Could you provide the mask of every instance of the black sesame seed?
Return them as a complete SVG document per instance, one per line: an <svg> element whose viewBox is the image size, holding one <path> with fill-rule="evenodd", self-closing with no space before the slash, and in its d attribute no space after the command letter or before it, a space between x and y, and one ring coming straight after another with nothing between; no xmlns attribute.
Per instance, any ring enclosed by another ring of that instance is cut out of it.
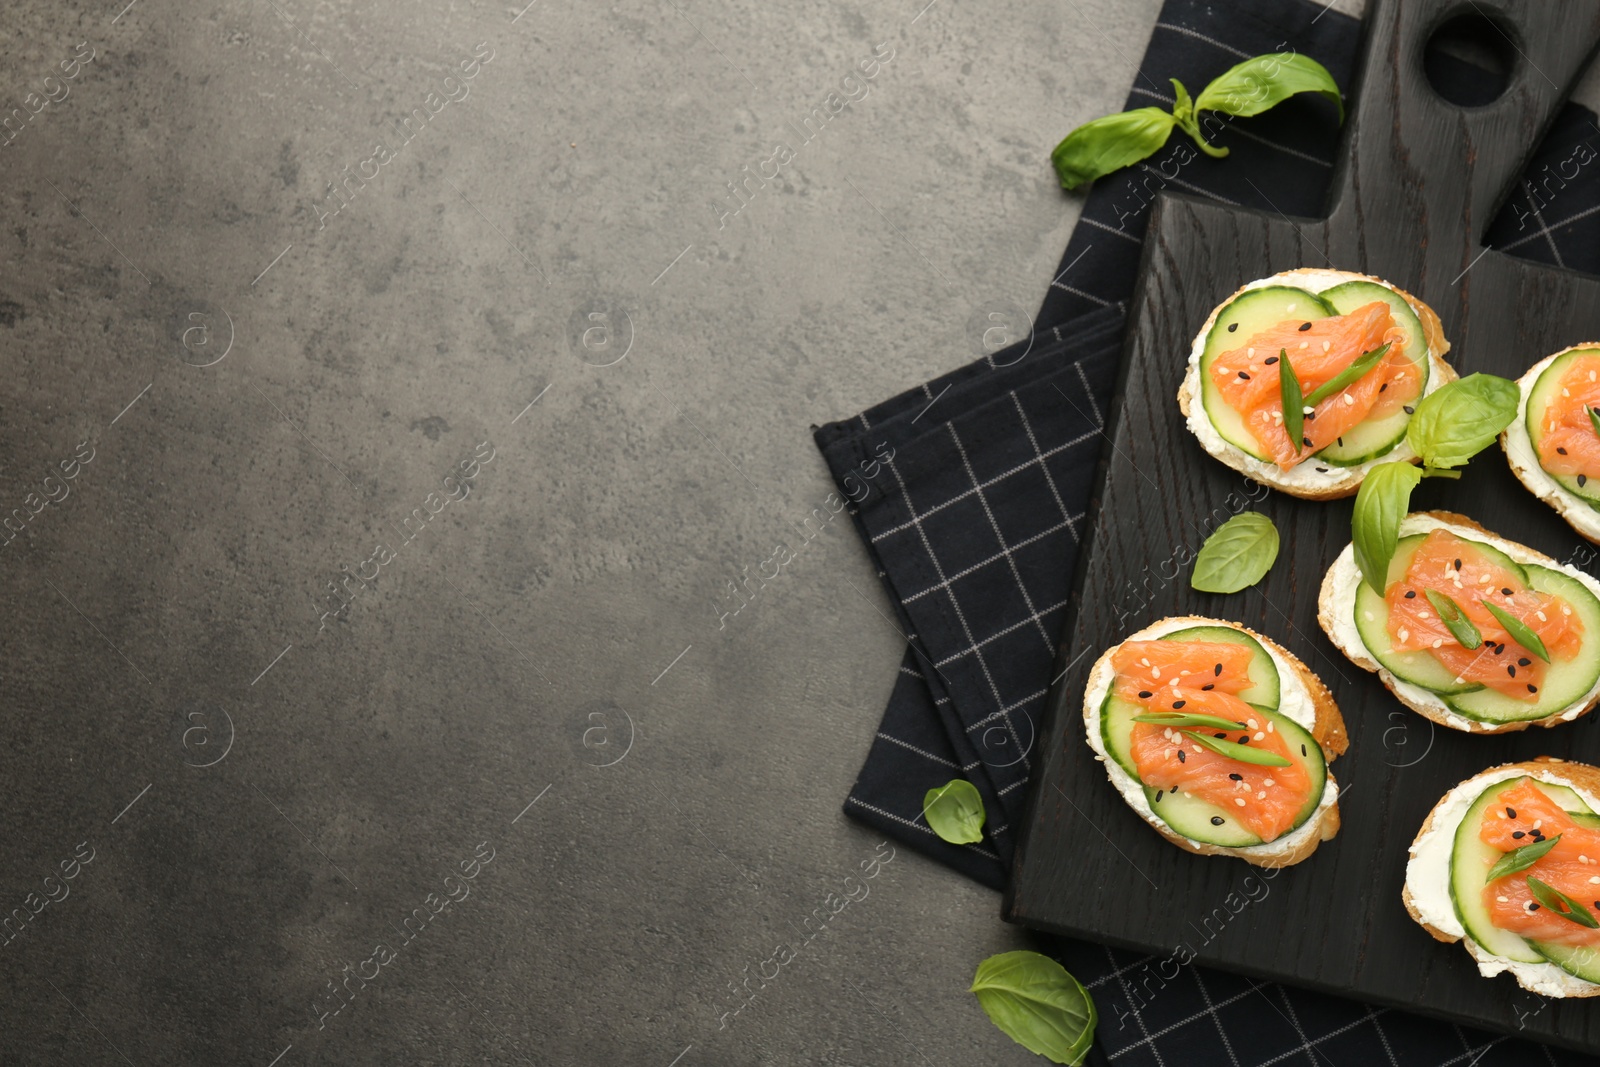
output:
<svg viewBox="0 0 1600 1067"><path fill-rule="evenodd" d="M1305 414L1305 421L1314 421L1316 414L1314 411Z"/></svg>
<svg viewBox="0 0 1600 1067"><path fill-rule="evenodd" d="M1214 734L1214 738L1225 740L1227 735L1221 732Z"/></svg>
<svg viewBox="0 0 1600 1067"><path fill-rule="evenodd" d="M1229 332L1235 332L1237 329L1239 324L1236 322L1229 324L1227 328Z"/></svg>
<svg viewBox="0 0 1600 1067"><path fill-rule="evenodd" d="M1388 387L1388 383L1383 383L1385 384L1380 385L1380 392L1386 391L1387 387Z"/></svg>
<svg viewBox="0 0 1600 1067"><path fill-rule="evenodd" d="M1180 748L1177 753L1177 757L1180 763L1186 763L1186 756L1184 751Z"/></svg>
<svg viewBox="0 0 1600 1067"><path fill-rule="evenodd" d="M1180 709L1186 705L1186 701L1182 700L1177 700L1171 705L1174 710Z"/></svg>
<svg viewBox="0 0 1600 1067"><path fill-rule="evenodd" d="M1337 439L1337 444L1342 447L1343 443L1342 436Z"/></svg>
<svg viewBox="0 0 1600 1067"><path fill-rule="evenodd" d="M1516 674L1516 669L1515 665L1507 665L1507 671L1509 676L1514 678Z"/></svg>
<svg viewBox="0 0 1600 1067"><path fill-rule="evenodd" d="M1530 912L1539 910L1540 906L1538 903L1530 902L1529 907Z"/></svg>
<svg viewBox="0 0 1600 1067"><path fill-rule="evenodd" d="M1151 691L1145 690L1141 690L1138 694L1139 697L1143 699L1148 699L1153 695Z"/></svg>
<svg viewBox="0 0 1600 1067"><path fill-rule="evenodd" d="M1158 803L1164 794L1159 788L1153 799L1153 803Z"/></svg>
<svg viewBox="0 0 1600 1067"><path fill-rule="evenodd" d="M1219 826L1223 825L1225 820L1220 816L1212 816L1210 822L1214 825ZM1600 908L1600 905L1596 906Z"/></svg>
<svg viewBox="0 0 1600 1067"><path fill-rule="evenodd" d="M1312 445L1312 440L1308 437L1303 437L1302 440L1304 445L1308 447Z"/></svg>
<svg viewBox="0 0 1600 1067"><path fill-rule="evenodd" d="M1232 780L1237 781L1242 781L1243 779L1242 775L1238 773L1231 773L1227 776Z"/></svg>
<svg viewBox="0 0 1600 1067"><path fill-rule="evenodd" d="M1414 599L1417 595L1415 590L1409 590L1404 595L1406 599Z"/></svg>
<svg viewBox="0 0 1600 1067"><path fill-rule="evenodd" d="M1502 595L1509 596L1513 595L1513 591L1507 587L1501 589Z"/></svg>
<svg viewBox="0 0 1600 1067"><path fill-rule="evenodd" d="M1528 658L1524 657L1523 658L1519 658L1518 663L1519 666L1529 666L1531 662Z"/></svg>
<svg viewBox="0 0 1600 1067"><path fill-rule="evenodd" d="M1505 809L1508 818L1516 820L1517 816L1515 809L1508 806Z"/></svg>
<svg viewBox="0 0 1600 1067"><path fill-rule="evenodd" d="M1462 567L1462 561L1459 557L1454 560L1454 570L1460 571Z"/></svg>
<svg viewBox="0 0 1600 1067"><path fill-rule="evenodd" d="M1214 683L1209 683L1201 687L1203 691L1209 691L1214 689L1215 687Z"/></svg>
<svg viewBox="0 0 1600 1067"><path fill-rule="evenodd" d="M1514 832L1512 836L1516 839L1520 839L1526 836L1525 832L1520 830Z"/></svg>
<svg viewBox="0 0 1600 1067"><path fill-rule="evenodd" d="M1403 406L1403 409L1406 414L1411 415L1415 413L1415 409L1410 406Z"/></svg>
<svg viewBox="0 0 1600 1067"><path fill-rule="evenodd" d="M1322 473L1328 473L1329 469L1321 466L1315 468L1317 472Z"/></svg>
<svg viewBox="0 0 1600 1067"><path fill-rule="evenodd" d="M1564 455L1568 454L1567 450L1563 447L1558 447L1557 450L1558 454Z"/></svg>
<svg viewBox="0 0 1600 1067"><path fill-rule="evenodd" d="M1265 365L1272 365L1277 363L1280 357L1272 356L1264 360Z"/></svg>
<svg viewBox="0 0 1600 1067"><path fill-rule="evenodd" d="M1250 380L1251 376L1245 371L1242 370L1238 372L1238 377L1243 380Z"/></svg>
<svg viewBox="0 0 1600 1067"><path fill-rule="evenodd" d="M1220 676L1223 670L1223 666L1220 662L1214 666L1214 676Z"/></svg>
<svg viewBox="0 0 1600 1067"><path fill-rule="evenodd" d="M1310 330L1312 325L1310 322L1305 322L1298 328L1300 332L1304 332Z"/></svg>
<svg viewBox="0 0 1600 1067"><path fill-rule="evenodd" d="M1583 474L1579 474L1576 479L1578 486L1582 487L1586 484L1587 476Z"/></svg>
<svg viewBox="0 0 1600 1067"><path fill-rule="evenodd" d="M1527 686L1528 691L1531 693L1537 693L1538 691L1536 686L1530 683Z"/></svg>
<svg viewBox="0 0 1600 1067"><path fill-rule="evenodd" d="M1247 744L1250 739L1248 734L1241 736L1239 743L1241 744Z"/></svg>
<svg viewBox="0 0 1600 1067"><path fill-rule="evenodd" d="M1307 754L1306 746L1303 743L1300 747L1302 754L1302 756L1306 756Z"/></svg>

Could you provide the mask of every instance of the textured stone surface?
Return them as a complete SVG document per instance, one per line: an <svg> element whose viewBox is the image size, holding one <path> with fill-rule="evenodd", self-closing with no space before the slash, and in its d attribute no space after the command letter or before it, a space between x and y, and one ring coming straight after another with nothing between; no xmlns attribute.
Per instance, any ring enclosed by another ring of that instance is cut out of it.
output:
<svg viewBox="0 0 1600 1067"><path fill-rule="evenodd" d="M60 894L0 950L7 1063L259 1063L341 1063L919 1064L1035 1062L987 1023L965 987L982 957L1026 942L998 921L996 897L904 851L863 883L877 841L838 811L892 684L901 647L862 551L841 517L721 630L714 605L730 579L759 566L831 490L807 430L974 358L966 320L990 301L1038 302L1076 214L1048 170L1047 151L1070 126L1119 105L1156 3L871 4L574 4L309 2L99 5L22 0L7 7L1 65L8 108L62 89L0 152L1 511L63 488L1 552L5 908ZM750 976L853 874L858 895L735 1017ZM409 944L401 922L484 840L496 856ZM807 144L795 127L878 47L894 56ZM493 54L408 143L390 131L475 53ZM796 154L735 216L727 188L784 143ZM444 478L486 440L494 457L437 516ZM341 566L368 576L341 616L321 617ZM610 348L575 345L573 319L610 310ZM328 982L378 968L339 1015ZM43 481L83 441L93 456L70 482ZM59 880L80 841L92 861Z"/></svg>

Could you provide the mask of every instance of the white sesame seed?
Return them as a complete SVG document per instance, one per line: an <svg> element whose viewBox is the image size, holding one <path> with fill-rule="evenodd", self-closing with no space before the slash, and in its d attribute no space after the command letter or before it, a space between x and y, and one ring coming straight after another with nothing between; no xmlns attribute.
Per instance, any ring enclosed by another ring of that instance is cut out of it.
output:
<svg viewBox="0 0 1600 1067"><path fill-rule="evenodd" d="M1265 733L1261 731L1257 731L1253 736L1253 739L1259 741L1265 738Z"/></svg>
<svg viewBox="0 0 1600 1067"><path fill-rule="evenodd" d="M1309 347L1309 342L1301 342L1299 346L1300 349L1305 349Z"/></svg>
<svg viewBox="0 0 1600 1067"><path fill-rule="evenodd" d="M1588 380L1592 382L1596 381L1597 377L1596 371L1592 370L1588 372Z"/></svg>
<svg viewBox="0 0 1600 1067"><path fill-rule="evenodd" d="M1147 667L1151 666L1149 658L1145 657L1141 659L1141 664Z"/></svg>
<svg viewBox="0 0 1600 1067"><path fill-rule="evenodd" d="M1291 312L1295 310L1297 306L1297 302L1292 302L1286 306L1286 310Z"/></svg>
<svg viewBox="0 0 1600 1067"><path fill-rule="evenodd" d="M1192 798L1192 793L1185 791L1183 794L1186 799Z"/></svg>
<svg viewBox="0 0 1600 1067"><path fill-rule="evenodd" d="M1419 618L1427 619L1432 617L1431 613L1426 610L1424 610L1419 613Z"/></svg>
<svg viewBox="0 0 1600 1067"><path fill-rule="evenodd" d="M1247 804L1244 798L1235 797L1234 801L1237 806L1243 807Z"/></svg>
<svg viewBox="0 0 1600 1067"><path fill-rule="evenodd" d="M1256 719L1251 718L1246 721L1248 726L1252 731L1258 729L1258 723Z"/></svg>
<svg viewBox="0 0 1600 1067"><path fill-rule="evenodd" d="M1161 669L1158 667L1152 667L1151 669L1154 677L1159 678L1161 677Z"/></svg>
<svg viewBox="0 0 1600 1067"><path fill-rule="evenodd" d="M1323 341L1322 346L1322 351L1325 353L1329 351L1331 347L1331 342L1327 341Z"/></svg>
<svg viewBox="0 0 1600 1067"><path fill-rule="evenodd" d="M1502 903L1509 902L1509 898L1502 896L1497 896L1496 899L1497 901Z"/></svg>
<svg viewBox="0 0 1600 1067"><path fill-rule="evenodd" d="M1536 615L1542 623L1548 620L1544 612L1544 611L1541 610L1536 612Z"/></svg>
<svg viewBox="0 0 1600 1067"><path fill-rule="evenodd" d="M1541 829L1542 824L1542 820L1535 820L1532 827L1533 830L1537 830Z"/></svg>
<svg viewBox="0 0 1600 1067"><path fill-rule="evenodd" d="M1457 685L1464 684L1464 677L1458 675L1454 680Z"/></svg>
<svg viewBox="0 0 1600 1067"><path fill-rule="evenodd" d="M1271 787L1275 785L1275 780L1271 778L1267 778L1263 780L1263 785L1267 787Z"/></svg>
<svg viewBox="0 0 1600 1067"><path fill-rule="evenodd" d="M1364 611L1363 613L1366 620L1369 621L1373 621L1375 618L1374 614L1370 611Z"/></svg>
<svg viewBox="0 0 1600 1067"><path fill-rule="evenodd" d="M1350 394L1346 393L1343 396L1343 401L1346 405L1353 406L1354 404L1354 399Z"/></svg>
<svg viewBox="0 0 1600 1067"><path fill-rule="evenodd" d="M1400 628L1398 631L1399 638L1403 641L1408 640L1410 635L1408 630L1404 628Z"/></svg>
<svg viewBox="0 0 1600 1067"><path fill-rule="evenodd" d="M1266 795L1265 791L1263 790L1257 792L1256 797L1258 799L1264 799Z"/></svg>
<svg viewBox="0 0 1600 1067"><path fill-rule="evenodd" d="M1435 639L1432 643L1432 648L1437 649L1442 647L1442 639Z"/></svg>
<svg viewBox="0 0 1600 1067"><path fill-rule="evenodd" d="M1266 732L1273 732L1274 728L1274 724L1269 720L1266 726Z"/></svg>
<svg viewBox="0 0 1600 1067"><path fill-rule="evenodd" d="M1568 388L1563 388L1562 393L1563 397L1570 397L1570 392Z"/></svg>
<svg viewBox="0 0 1600 1067"><path fill-rule="evenodd" d="M1562 610L1563 614L1570 616L1572 613L1570 607L1563 606Z"/></svg>
<svg viewBox="0 0 1600 1067"><path fill-rule="evenodd" d="M1247 350L1247 358L1253 358L1256 350L1252 347L1248 347Z"/></svg>
<svg viewBox="0 0 1600 1067"><path fill-rule="evenodd" d="M1170 760L1175 755L1175 749L1170 748L1165 751L1164 758Z"/></svg>

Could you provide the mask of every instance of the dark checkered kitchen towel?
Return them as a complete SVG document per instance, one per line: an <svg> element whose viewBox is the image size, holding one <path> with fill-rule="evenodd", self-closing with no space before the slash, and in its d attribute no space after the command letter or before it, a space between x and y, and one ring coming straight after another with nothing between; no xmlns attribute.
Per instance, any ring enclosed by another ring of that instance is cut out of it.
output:
<svg viewBox="0 0 1600 1067"><path fill-rule="evenodd" d="M1310 216L1321 214L1339 134L1327 102L1297 98L1262 116L1232 123L1217 138L1232 154L1220 162L1195 153L1180 133L1153 159L1094 184L1029 339L815 433L911 642L875 741L844 807L847 814L993 888L1003 888L1031 764L1029 753L1048 689L1122 340L1125 303L1132 294L1148 203L1163 185L1220 201ZM1383 1064L1423 1067L1593 1063L1584 1057L1333 998L1188 966L1169 978L1155 960L1072 940L1050 945L1095 993L1102 1017L1095 1058L1130 1064ZM1243 57L1291 48L1325 63L1341 86L1349 86L1360 36L1358 22L1305 0L1243 0L1226 4L1167 0L1125 106L1171 105L1171 76L1194 91ZM1493 247L1544 262L1600 274L1600 166L1592 166L1600 136L1591 111L1567 106L1486 239ZM961 776L981 791L989 815L988 836L979 844L958 848L937 839L920 816L925 791ZM1482 88L1482 72L1446 55L1430 59L1430 75L1465 98Z"/></svg>

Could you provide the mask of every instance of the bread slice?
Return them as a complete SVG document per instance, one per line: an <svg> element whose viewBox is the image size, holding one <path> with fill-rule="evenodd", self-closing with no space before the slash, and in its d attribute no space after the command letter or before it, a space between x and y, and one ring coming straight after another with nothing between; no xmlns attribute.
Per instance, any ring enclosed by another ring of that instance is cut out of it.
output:
<svg viewBox="0 0 1600 1067"><path fill-rule="evenodd" d="M1558 358L1577 349L1600 349L1600 342L1589 342L1567 347L1537 362L1518 380L1519 398L1517 416L1500 436L1499 441L1513 473L1533 494L1556 510L1576 532L1592 542L1600 544L1600 512L1557 482L1543 470L1528 433L1526 419L1529 396L1543 371Z"/></svg>
<svg viewBox="0 0 1600 1067"><path fill-rule="evenodd" d="M1317 621L1332 643L1359 667L1375 673L1400 703L1428 719L1449 729L1478 734L1496 734L1525 730L1531 726L1554 727L1570 722L1592 710L1600 701L1600 684L1580 703L1558 711L1543 719L1504 723L1483 722L1455 714L1435 695L1394 678L1370 653L1355 630L1352 619L1354 588L1362 579L1353 559L1353 547L1347 546L1324 577L1319 594ZM1420 532L1420 526L1441 524L1469 537L1475 536L1505 552L1518 562L1542 565L1577 577L1600 596L1600 582L1535 550L1500 537L1465 515L1444 511L1412 512L1401 522L1401 535Z"/></svg>
<svg viewBox="0 0 1600 1067"><path fill-rule="evenodd" d="M1402 903L1413 920L1438 941L1452 944L1464 941L1486 977L1508 970L1525 989L1550 997L1580 998L1600 995L1600 986L1561 972L1552 964L1525 964L1495 956L1467 936L1452 908L1446 914L1447 899L1426 907L1420 898L1424 893L1448 893L1448 885L1421 884L1425 879L1431 883L1439 879L1438 856L1448 857L1454 836L1460 817L1446 811L1460 795L1474 799L1495 780L1526 775L1539 779L1552 777L1600 799L1600 768L1542 755L1536 759L1494 766L1461 782L1446 793L1430 811L1411 846L1406 880L1401 893ZM1446 861L1441 875L1448 881L1450 865ZM1436 843L1431 840L1434 834L1442 835Z"/></svg>
<svg viewBox="0 0 1600 1067"><path fill-rule="evenodd" d="M1395 460L1416 461L1416 457L1404 440L1386 455L1357 466L1327 468L1327 473L1317 472L1314 457L1285 473L1273 463L1256 459L1215 434L1201 399L1201 382L1199 364L1206 340L1221 310L1246 291L1268 285L1294 286L1315 293L1349 281L1374 282L1400 295L1417 315L1427 341L1430 369L1428 393L1457 377L1455 370L1442 359L1450 349L1437 314L1417 298L1380 278L1354 272L1315 268L1303 268L1282 272L1244 286L1213 310L1194 340L1188 360L1188 369L1176 398L1190 429L1211 456L1247 477L1294 496L1316 500L1343 498L1356 493L1368 470L1377 463Z"/></svg>
<svg viewBox="0 0 1600 1067"><path fill-rule="evenodd" d="M1328 767L1323 803L1307 822L1272 842L1236 848L1195 841L1177 833L1147 807L1140 784L1105 752L1099 722L1100 708L1115 676L1112 657L1119 645L1104 650L1091 669L1086 682L1083 712L1088 741L1124 800L1162 836L1180 848L1195 854L1234 856L1261 867L1275 868L1293 865L1310 856L1322 841L1330 840L1339 832L1338 787L1330 765L1349 745L1343 718L1329 689L1300 659L1271 639L1236 622L1196 616L1176 616L1162 619L1129 636L1128 641L1153 639L1176 630L1197 626L1225 626L1254 637L1273 658L1284 690L1297 685L1305 694L1310 710L1310 721L1295 720L1307 729L1322 750Z"/></svg>

